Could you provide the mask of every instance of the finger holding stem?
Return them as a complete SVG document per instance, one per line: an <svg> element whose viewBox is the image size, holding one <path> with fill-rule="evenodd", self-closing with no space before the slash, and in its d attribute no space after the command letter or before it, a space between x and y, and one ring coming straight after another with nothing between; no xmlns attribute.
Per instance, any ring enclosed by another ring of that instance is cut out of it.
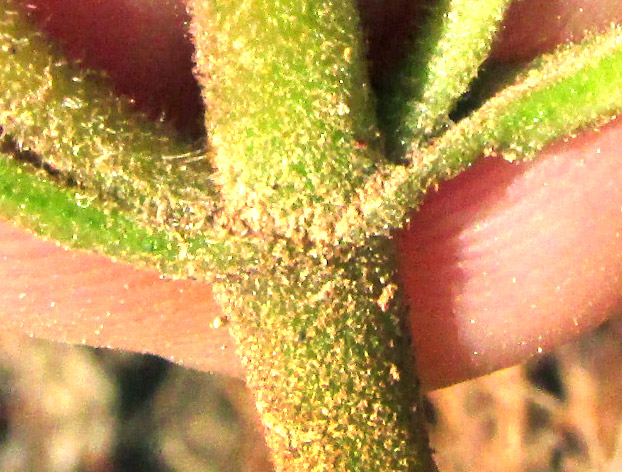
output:
<svg viewBox="0 0 622 472"><path fill-rule="evenodd" d="M476 164L462 176L442 186L422 207L403 236L399 236L404 289L412 307L417 306L427 315L412 313L415 344L419 372L427 388L439 387L496 369L557 345L601 321L617 308L617 243L615 227L620 218L614 210L619 198L612 182L618 182L616 143L620 138L617 124L613 123L597 132L591 130L573 140L547 148L534 163L509 164L492 160ZM179 292L163 290L169 282L153 276L145 293L135 288L134 303L141 303L130 329L126 329L127 318L121 316L102 319L103 329L96 335L101 317L108 311L97 300L110 299L111 287L90 281L80 286L64 282L66 275L53 270L71 259L86 271L107 267L104 259L93 259L80 252L66 251L52 259L59 263L40 265L31 255L52 249L53 243L45 242L3 223L11 242L13 262L19 261L22 280L40 280L37 284L29 283L27 290L14 284L4 285L2 317L21 332L74 343L84 339L89 344L156 353L175 360L195 359L197 368L218 369L221 363L200 362L199 354L208 340L185 336L192 329L203 331L205 324L190 327L186 309L175 309L165 325L151 323L160 316L152 293L171 294L181 302ZM527 32L534 23L525 12L541 12L536 1L518 2L505 22L508 33L502 36L493 57L507 61L532 56L534 49L509 46L518 32ZM18 297L23 293L34 295L52 287L59 307L64 287L71 287L66 293L73 306L84 301L77 318L71 310L61 312L45 301L37 302L38 310L24 306L33 316L15 322L15 308L29 301ZM555 2L560 11L568 12L581 6L587 13L571 16L582 20L581 27L590 27L592 19L603 25L602 12L608 13L607 22L621 18L617 2L603 2L597 9L569 2ZM207 323L223 313L206 298ZM208 290L203 282L194 282L184 289L185 295ZM114 62L111 70L125 74L133 64ZM95 49L105 57L116 54L103 42ZM102 35L115 24L114 16L101 26ZM120 280L131 280L131 272L112 272ZM84 40L78 33L65 41L74 45ZM50 18L62 2L49 2ZM55 35L62 36L63 24L56 23ZM534 342L522 345L528 330ZM549 39L558 24L552 20ZM576 206L567 204L571 194ZM526 314L535 315L527 323ZM489 314L487 329L484 314Z"/></svg>

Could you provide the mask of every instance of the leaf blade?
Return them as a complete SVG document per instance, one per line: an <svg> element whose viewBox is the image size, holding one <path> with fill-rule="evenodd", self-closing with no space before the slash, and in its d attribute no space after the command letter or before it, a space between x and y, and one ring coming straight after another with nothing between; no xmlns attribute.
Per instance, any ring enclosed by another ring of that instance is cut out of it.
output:
<svg viewBox="0 0 622 472"><path fill-rule="evenodd" d="M380 101L380 114L387 137L387 146L390 157L395 160L403 159L414 150L420 148L451 125L449 115L457 101L468 89L469 84L477 76L479 67L487 57L505 11L510 4L510 0L487 0L483 1L444 0L434 6L418 43L414 46L397 78L392 78L385 96Z"/></svg>

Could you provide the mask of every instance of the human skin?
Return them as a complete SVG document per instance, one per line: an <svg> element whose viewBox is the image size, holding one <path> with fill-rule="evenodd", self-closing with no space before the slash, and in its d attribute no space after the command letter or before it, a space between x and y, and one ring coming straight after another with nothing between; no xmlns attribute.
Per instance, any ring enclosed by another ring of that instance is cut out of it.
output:
<svg viewBox="0 0 622 472"><path fill-rule="evenodd" d="M571 141L550 146L533 163L511 164L500 159L483 161L433 192L405 229L396 233L402 289L410 309L409 322L413 336L417 369L426 389L438 388L517 363L532 355L546 351L597 325L620 308L622 283L622 217L622 171L618 170L617 144L622 138L622 123L615 122L597 131L587 130ZM239 363L226 330L213 328L221 313L206 282L162 279L157 272L80 251L66 250L0 220L0 320L7 331L55 340L157 354L193 368L240 375ZM118 91L135 96L140 105L152 112L165 111L181 128L192 130L200 118L200 97L190 72L190 44L184 34L185 16L178 1L146 2L119 0L112 2L42 0L27 2L46 31L56 38L69 56L80 58L86 66L106 68ZM513 7L493 56L502 61L524 60L562 40L577 39L585 28L598 29L610 21L622 20L622 6L613 1L527 1ZM375 23L376 37L387 38L386 32L402 21L399 10ZM533 31L533 12L537 12L540 29ZM126 47L128 31L134 47ZM522 34L531 40L518 41Z"/></svg>

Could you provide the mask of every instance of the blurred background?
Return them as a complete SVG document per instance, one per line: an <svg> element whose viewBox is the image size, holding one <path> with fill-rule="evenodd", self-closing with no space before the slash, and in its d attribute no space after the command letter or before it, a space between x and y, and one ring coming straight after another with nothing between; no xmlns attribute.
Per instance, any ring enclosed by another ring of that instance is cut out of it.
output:
<svg viewBox="0 0 622 472"><path fill-rule="evenodd" d="M0 471L83 472L264 472L272 471L252 402L241 380L187 370L155 357L62 345L34 339L0 336ZM433 449L441 472L475 471L479 472L622 471L622 317L609 322L590 335L530 363L429 394L426 407Z"/></svg>

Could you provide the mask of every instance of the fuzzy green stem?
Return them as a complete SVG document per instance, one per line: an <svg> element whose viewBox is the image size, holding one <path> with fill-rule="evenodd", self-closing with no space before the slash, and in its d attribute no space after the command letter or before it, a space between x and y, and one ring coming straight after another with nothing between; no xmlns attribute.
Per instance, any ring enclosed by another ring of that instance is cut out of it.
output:
<svg viewBox="0 0 622 472"><path fill-rule="evenodd" d="M215 293L232 320L232 332L239 344L250 388L254 392L277 470L284 471L332 470L339 471L435 471L428 446L421 409L413 410L420 403L410 347L403 326L405 310L396 291L392 243L387 238L374 238L359 246L342 246L320 254L284 241L267 245L264 255L237 283L217 284Z"/></svg>
<svg viewBox="0 0 622 472"><path fill-rule="evenodd" d="M378 133L375 127L358 15L353 2L311 1L272 2L267 0L244 2L215 0L211 2L195 1L198 73L210 111L207 122L208 132L215 151L216 179L221 186L228 211L257 233L297 236L326 241L331 239L326 233L333 225L335 212L346 207L357 190L383 158L379 151Z"/></svg>
<svg viewBox="0 0 622 472"><path fill-rule="evenodd" d="M252 264L241 267L237 276L215 286L215 293L228 316L266 430L277 471L339 470L390 471L431 471L433 467L421 416L412 409L419 404L418 383L414 375L412 353L402 325L405 311L396 292L392 243L388 238L372 238L357 246L342 245L332 238L336 212L344 210L381 161L374 126L358 17L350 1L198 1L193 2L198 69L207 103L212 107L207 126L214 150L217 180L221 185L231 221L243 220L248 229L246 237L264 251Z"/></svg>

